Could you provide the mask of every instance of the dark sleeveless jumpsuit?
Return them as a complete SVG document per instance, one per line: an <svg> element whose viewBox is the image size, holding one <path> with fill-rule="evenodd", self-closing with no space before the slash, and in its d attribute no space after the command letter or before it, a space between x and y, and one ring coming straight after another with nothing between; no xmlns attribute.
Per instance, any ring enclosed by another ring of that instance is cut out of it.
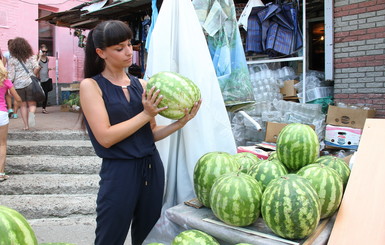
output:
<svg viewBox="0 0 385 245"><path fill-rule="evenodd" d="M150 123L148 123L129 137L109 148L105 148L98 143L86 121L86 124L90 138L97 155L103 159L100 174L101 180L97 200L97 223L95 245L123 245L127 236L131 222L131 236L133 245L141 245L160 216L164 187L164 168L155 145ZM100 74L92 78L98 83L103 94L103 98L108 114L111 125L126 121L143 111L142 96L143 88L138 79L130 75L131 85L127 87L130 97L130 102L125 96L122 87L114 85Z"/></svg>

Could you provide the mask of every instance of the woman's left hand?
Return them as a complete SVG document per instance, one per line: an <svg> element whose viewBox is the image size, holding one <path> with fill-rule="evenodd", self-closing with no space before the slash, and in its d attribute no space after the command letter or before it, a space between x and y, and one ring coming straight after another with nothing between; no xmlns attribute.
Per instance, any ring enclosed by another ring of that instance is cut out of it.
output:
<svg viewBox="0 0 385 245"><path fill-rule="evenodd" d="M178 120L178 124L179 122L182 126L182 127L189 121L195 117L198 112L202 102L202 99L198 100L200 101L195 102L193 107L192 108L190 112L188 108L185 109L185 116L182 118Z"/></svg>

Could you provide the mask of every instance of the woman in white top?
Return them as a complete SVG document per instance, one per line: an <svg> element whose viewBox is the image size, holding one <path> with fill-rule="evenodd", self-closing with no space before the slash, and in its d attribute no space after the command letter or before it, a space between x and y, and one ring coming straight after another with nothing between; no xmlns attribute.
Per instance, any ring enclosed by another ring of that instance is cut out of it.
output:
<svg viewBox="0 0 385 245"><path fill-rule="evenodd" d="M31 89L31 85L32 81L30 77L32 73L36 75L38 74L40 68L37 61L35 56L33 55L33 51L31 45L23 38L17 37L10 43L9 50L12 57L9 60L8 65L9 79L11 79L17 92L20 96L23 102L18 106L20 106L21 116L23 120L24 124L24 130L27 130L31 127L35 127L35 120L36 102L34 99L33 93ZM21 63L23 63L29 72L28 74Z"/></svg>

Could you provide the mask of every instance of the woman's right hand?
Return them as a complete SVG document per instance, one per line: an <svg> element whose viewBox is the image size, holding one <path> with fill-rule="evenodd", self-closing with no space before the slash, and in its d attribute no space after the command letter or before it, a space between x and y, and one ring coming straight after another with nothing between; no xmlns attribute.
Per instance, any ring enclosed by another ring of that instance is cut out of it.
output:
<svg viewBox="0 0 385 245"><path fill-rule="evenodd" d="M167 109L169 107L165 106L167 107L158 108L159 103L162 101L163 97L162 95L158 97L160 91L159 89L155 91L156 87L152 87L148 93L148 95L145 89L144 90L142 94L142 103L144 107L144 113L152 117L155 117L158 113Z"/></svg>

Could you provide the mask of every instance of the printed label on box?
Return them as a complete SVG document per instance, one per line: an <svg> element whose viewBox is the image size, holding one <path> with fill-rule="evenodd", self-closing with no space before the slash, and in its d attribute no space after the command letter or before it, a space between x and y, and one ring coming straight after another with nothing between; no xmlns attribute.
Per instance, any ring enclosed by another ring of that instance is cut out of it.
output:
<svg viewBox="0 0 385 245"><path fill-rule="evenodd" d="M325 145L335 147L356 150L358 147L360 139L362 133L362 129L358 129L354 128L337 126L328 125L326 126L325 135Z"/></svg>

